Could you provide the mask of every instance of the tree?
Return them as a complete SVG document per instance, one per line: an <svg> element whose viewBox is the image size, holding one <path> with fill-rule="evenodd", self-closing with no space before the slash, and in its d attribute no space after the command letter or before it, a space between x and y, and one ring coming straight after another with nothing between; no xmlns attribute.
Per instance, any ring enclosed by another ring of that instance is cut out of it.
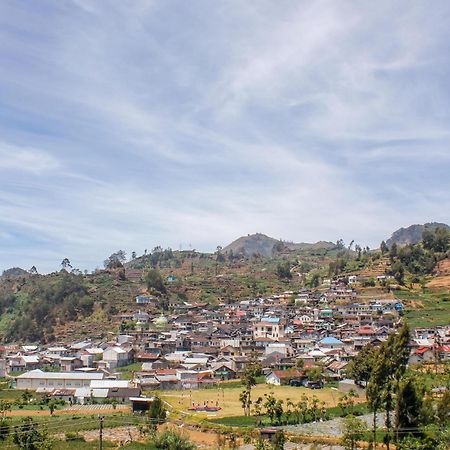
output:
<svg viewBox="0 0 450 450"><path fill-rule="evenodd" d="M146 420L145 424L140 427L140 432L143 434L155 434L157 429L157 425L161 424L165 422L167 418L167 410L163 402L159 396L155 396L153 400L150 405L149 409L146 415Z"/></svg>
<svg viewBox="0 0 450 450"><path fill-rule="evenodd" d="M381 252L383 255L389 251L389 249L385 241L383 240L380 245L380 248Z"/></svg>
<svg viewBox="0 0 450 450"><path fill-rule="evenodd" d="M313 273L310 280L309 279L309 283L308 283L311 288L316 288L319 286L320 282L320 275L317 273Z"/></svg>
<svg viewBox="0 0 450 450"><path fill-rule="evenodd" d="M439 227L433 230L425 229L422 235L423 246L425 249L443 253L447 252L450 247L450 231L442 227Z"/></svg>
<svg viewBox="0 0 450 450"><path fill-rule="evenodd" d="M271 424L276 424L280 425L284 410L283 409L283 400L277 400L274 396L273 392L268 393L270 394L265 394L266 400L263 406L266 408L268 417L269 417Z"/></svg>
<svg viewBox="0 0 450 450"><path fill-rule="evenodd" d="M397 441L406 437L409 431L413 434L418 435L416 431L421 423L421 416L423 392L419 393L413 379L410 378L401 384L397 396L395 422L396 435ZM403 430L401 434L399 434L399 429Z"/></svg>
<svg viewBox="0 0 450 450"><path fill-rule="evenodd" d="M289 280L292 279L292 274L290 270L290 263L287 261L283 262L281 262L277 264L276 271L277 276L281 279Z"/></svg>
<svg viewBox="0 0 450 450"><path fill-rule="evenodd" d="M137 255L135 251L133 251L131 255L132 260L136 259Z"/></svg>
<svg viewBox="0 0 450 450"><path fill-rule="evenodd" d="M256 377L260 375L261 371L261 366L256 360L252 360L246 368L242 377L242 384L244 385L244 389L241 393L239 397L246 416L251 416L251 406L252 402L251 397L251 391L252 387L256 385Z"/></svg>
<svg viewBox="0 0 450 450"><path fill-rule="evenodd" d="M404 268L401 262L402 261L396 260L398 261L395 261L391 268L391 273L399 284L402 285L404 284Z"/></svg>
<svg viewBox="0 0 450 450"><path fill-rule="evenodd" d="M166 290L163 279L160 273L157 269L149 269L144 276L144 280L149 290L153 290L157 292L158 293L162 294L166 293Z"/></svg>
<svg viewBox="0 0 450 450"><path fill-rule="evenodd" d="M58 401L54 399L51 399L48 403L47 405L49 409L50 413L50 415L54 415L53 414L58 405Z"/></svg>
<svg viewBox="0 0 450 450"><path fill-rule="evenodd" d="M376 432L376 412L384 405L386 413L385 423L387 431L385 438L385 442L388 450L390 442L390 434L392 427L392 414L394 403L394 397L399 395L400 382L405 372L410 352L409 345L409 328L405 323L396 336L393 332L388 336L387 340L382 343L376 355L376 361L367 387L366 394L369 404L374 414L373 431L375 444Z"/></svg>
<svg viewBox="0 0 450 450"><path fill-rule="evenodd" d="M372 344L368 344L358 353L348 365L346 371L346 375L357 383L363 383L366 385L370 377L374 367L377 350Z"/></svg>
<svg viewBox="0 0 450 450"><path fill-rule="evenodd" d="M29 273L32 275L37 275L38 273L36 266L33 265L29 270Z"/></svg>
<svg viewBox="0 0 450 450"><path fill-rule="evenodd" d="M364 420L357 418L353 416L349 416L344 419L343 433L342 440L342 444L346 450L353 450L358 449L358 441L362 440L367 430L367 426Z"/></svg>
<svg viewBox="0 0 450 450"><path fill-rule="evenodd" d="M350 390L348 393L342 396L338 403L338 407L340 407L342 411L342 416L349 415L353 415L354 411L355 397L356 399L357 395L354 390Z"/></svg>
<svg viewBox="0 0 450 450"><path fill-rule="evenodd" d="M448 389L444 392L443 396L438 404L437 409L437 418L439 423L443 425L448 424L450 420L450 392Z"/></svg>
<svg viewBox="0 0 450 450"><path fill-rule="evenodd" d="M7 412L11 410L11 403L8 401L4 400L0 400L0 417L3 418L5 417Z"/></svg>
<svg viewBox="0 0 450 450"><path fill-rule="evenodd" d="M323 375L323 367L318 365L319 366L312 367L308 369L307 368L306 375L309 381L316 382L322 381Z"/></svg>
<svg viewBox="0 0 450 450"><path fill-rule="evenodd" d="M393 259L396 257L397 257L398 246L397 245L394 241L393 244L391 246L389 254L390 258Z"/></svg>
<svg viewBox="0 0 450 450"><path fill-rule="evenodd" d="M72 266L69 259L67 257L62 260L61 265L62 269L67 270L67 268L72 268Z"/></svg>
<svg viewBox="0 0 450 450"><path fill-rule="evenodd" d="M345 245L343 239L339 239L336 243L336 248L339 250L341 250L345 248Z"/></svg>
<svg viewBox="0 0 450 450"><path fill-rule="evenodd" d="M20 450L47 450L51 448L51 442L45 429L39 429L38 424L30 417L26 417L22 420L21 424L15 427L13 437L13 442L18 446Z"/></svg>
<svg viewBox="0 0 450 450"><path fill-rule="evenodd" d="M123 264L126 260L126 255L125 251L121 250L118 250L118 251L110 255L104 262L104 267L107 269L113 269L122 268Z"/></svg>
<svg viewBox="0 0 450 450"><path fill-rule="evenodd" d="M21 396L23 403L27 404L31 401L32 397L33 397L31 392L27 389L26 390L22 392Z"/></svg>

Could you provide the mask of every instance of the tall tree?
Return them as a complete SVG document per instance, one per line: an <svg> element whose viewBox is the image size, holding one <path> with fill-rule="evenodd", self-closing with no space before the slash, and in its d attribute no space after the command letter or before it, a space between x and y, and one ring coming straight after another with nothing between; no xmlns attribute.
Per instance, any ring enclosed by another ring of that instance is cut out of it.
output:
<svg viewBox="0 0 450 450"><path fill-rule="evenodd" d="M146 272L144 276L144 280L146 284L148 289L151 290L155 291L160 294L162 294L166 293L166 290L163 279L160 273L157 269L151 269Z"/></svg>
<svg viewBox="0 0 450 450"><path fill-rule="evenodd" d="M107 269L111 269L122 268L123 264L126 260L126 255L125 251L121 250L118 250L118 251L110 255L104 262L104 267Z"/></svg>
<svg viewBox="0 0 450 450"><path fill-rule="evenodd" d="M72 266L69 259L67 257L62 260L61 265L62 269L67 270L67 268L72 268Z"/></svg>
<svg viewBox="0 0 450 450"><path fill-rule="evenodd" d="M412 378L410 378L401 383L397 394L396 401L395 429L396 433L396 440L403 439L410 433L417 436L417 430L421 422L421 416L423 392L419 392ZM398 432L402 429L402 433Z"/></svg>

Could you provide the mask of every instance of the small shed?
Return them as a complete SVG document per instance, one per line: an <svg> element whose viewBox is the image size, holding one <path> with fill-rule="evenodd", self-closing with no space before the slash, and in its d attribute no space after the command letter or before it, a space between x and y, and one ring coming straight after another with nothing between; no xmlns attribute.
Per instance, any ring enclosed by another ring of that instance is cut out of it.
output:
<svg viewBox="0 0 450 450"><path fill-rule="evenodd" d="M132 412L135 413L142 413L148 411L151 403L154 401L154 397L130 397L129 401L130 400L132 408Z"/></svg>

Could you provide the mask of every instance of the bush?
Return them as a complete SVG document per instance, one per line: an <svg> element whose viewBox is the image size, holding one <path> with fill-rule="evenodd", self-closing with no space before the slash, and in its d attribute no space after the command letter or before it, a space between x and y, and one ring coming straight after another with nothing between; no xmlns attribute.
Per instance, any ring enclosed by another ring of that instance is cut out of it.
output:
<svg viewBox="0 0 450 450"><path fill-rule="evenodd" d="M77 432L69 432L65 433L65 440L68 441L79 441L84 442L85 440L85 439L82 435Z"/></svg>
<svg viewBox="0 0 450 450"><path fill-rule="evenodd" d="M197 447L191 442L183 436L177 432L171 430L167 430L157 435L154 442L156 449L161 450L195 450Z"/></svg>

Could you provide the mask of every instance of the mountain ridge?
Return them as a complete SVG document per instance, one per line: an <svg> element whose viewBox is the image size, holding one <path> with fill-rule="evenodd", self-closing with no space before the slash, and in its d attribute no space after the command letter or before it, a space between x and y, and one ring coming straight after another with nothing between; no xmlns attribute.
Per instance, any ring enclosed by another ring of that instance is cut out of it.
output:
<svg viewBox="0 0 450 450"><path fill-rule="evenodd" d="M422 241L422 235L425 230L434 230L438 228L445 228L450 230L450 226L444 223L434 222L430 222L423 224L414 224L407 227L403 227L393 232L390 238L386 240L386 245L390 248L394 242L398 245L402 246L410 244L416 244Z"/></svg>

